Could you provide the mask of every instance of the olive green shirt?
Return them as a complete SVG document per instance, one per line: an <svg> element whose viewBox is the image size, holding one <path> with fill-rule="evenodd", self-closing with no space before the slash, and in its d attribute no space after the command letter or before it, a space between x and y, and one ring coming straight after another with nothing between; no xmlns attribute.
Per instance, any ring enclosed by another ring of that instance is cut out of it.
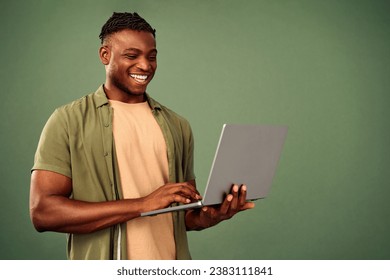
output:
<svg viewBox="0 0 390 280"><path fill-rule="evenodd" d="M62 174L72 179L72 199L91 202L98 202L122 199L121 189L112 130L112 111L102 85L97 91L55 110L45 125L40 138L32 170L47 170ZM188 121L146 95L148 103L156 120L161 128L166 142L170 182L182 182L195 179L193 168L193 153L194 147L192 131ZM126 228L125 223L88 234L68 234L68 259L126 259ZM191 259L188 247L184 211L173 212L174 229L177 259Z"/></svg>

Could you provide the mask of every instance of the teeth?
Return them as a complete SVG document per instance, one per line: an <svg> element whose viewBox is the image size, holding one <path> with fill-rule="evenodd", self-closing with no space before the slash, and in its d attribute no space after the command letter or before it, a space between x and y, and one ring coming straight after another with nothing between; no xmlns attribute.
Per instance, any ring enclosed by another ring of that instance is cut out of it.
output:
<svg viewBox="0 0 390 280"><path fill-rule="evenodd" d="M131 77L138 80L142 80L143 81L147 79L149 77L146 75L140 75L134 74L130 74Z"/></svg>

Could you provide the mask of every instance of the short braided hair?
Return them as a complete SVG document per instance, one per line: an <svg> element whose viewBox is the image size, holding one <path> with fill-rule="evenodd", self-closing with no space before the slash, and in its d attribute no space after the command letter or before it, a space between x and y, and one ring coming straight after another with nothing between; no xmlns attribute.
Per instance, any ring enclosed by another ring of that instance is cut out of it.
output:
<svg viewBox="0 0 390 280"><path fill-rule="evenodd" d="M120 13L114 12L113 14L102 27L101 32L99 36L102 44L108 36L112 34L120 31L126 29L150 32L155 37L156 30L152 28L148 22L138 14L134 12L135 13L127 13L129 12Z"/></svg>

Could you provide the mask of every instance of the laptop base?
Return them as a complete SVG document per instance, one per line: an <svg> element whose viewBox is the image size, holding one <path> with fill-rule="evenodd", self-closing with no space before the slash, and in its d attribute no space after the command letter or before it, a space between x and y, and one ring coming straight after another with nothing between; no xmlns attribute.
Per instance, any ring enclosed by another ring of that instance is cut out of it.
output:
<svg viewBox="0 0 390 280"><path fill-rule="evenodd" d="M199 208L203 206L203 205L202 201L198 201L198 202L186 204L175 206L169 207L162 209L155 210L147 212L141 213L141 217L150 216L155 216L155 215L164 213L178 211L194 208Z"/></svg>

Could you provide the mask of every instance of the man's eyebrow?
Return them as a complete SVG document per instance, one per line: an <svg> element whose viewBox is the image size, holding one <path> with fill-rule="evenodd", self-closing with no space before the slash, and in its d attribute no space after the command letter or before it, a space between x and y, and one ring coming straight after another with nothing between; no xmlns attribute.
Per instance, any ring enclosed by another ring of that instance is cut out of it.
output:
<svg viewBox="0 0 390 280"><path fill-rule="evenodd" d="M136 48L128 48L124 50L127 51L133 51L140 52L142 51Z"/></svg>
<svg viewBox="0 0 390 280"><path fill-rule="evenodd" d="M138 53L143 52L139 49L135 48L128 48L124 50L127 51L131 51L140 52ZM158 52L157 49L153 48L155 49L152 49L148 52L153 52L157 53Z"/></svg>

